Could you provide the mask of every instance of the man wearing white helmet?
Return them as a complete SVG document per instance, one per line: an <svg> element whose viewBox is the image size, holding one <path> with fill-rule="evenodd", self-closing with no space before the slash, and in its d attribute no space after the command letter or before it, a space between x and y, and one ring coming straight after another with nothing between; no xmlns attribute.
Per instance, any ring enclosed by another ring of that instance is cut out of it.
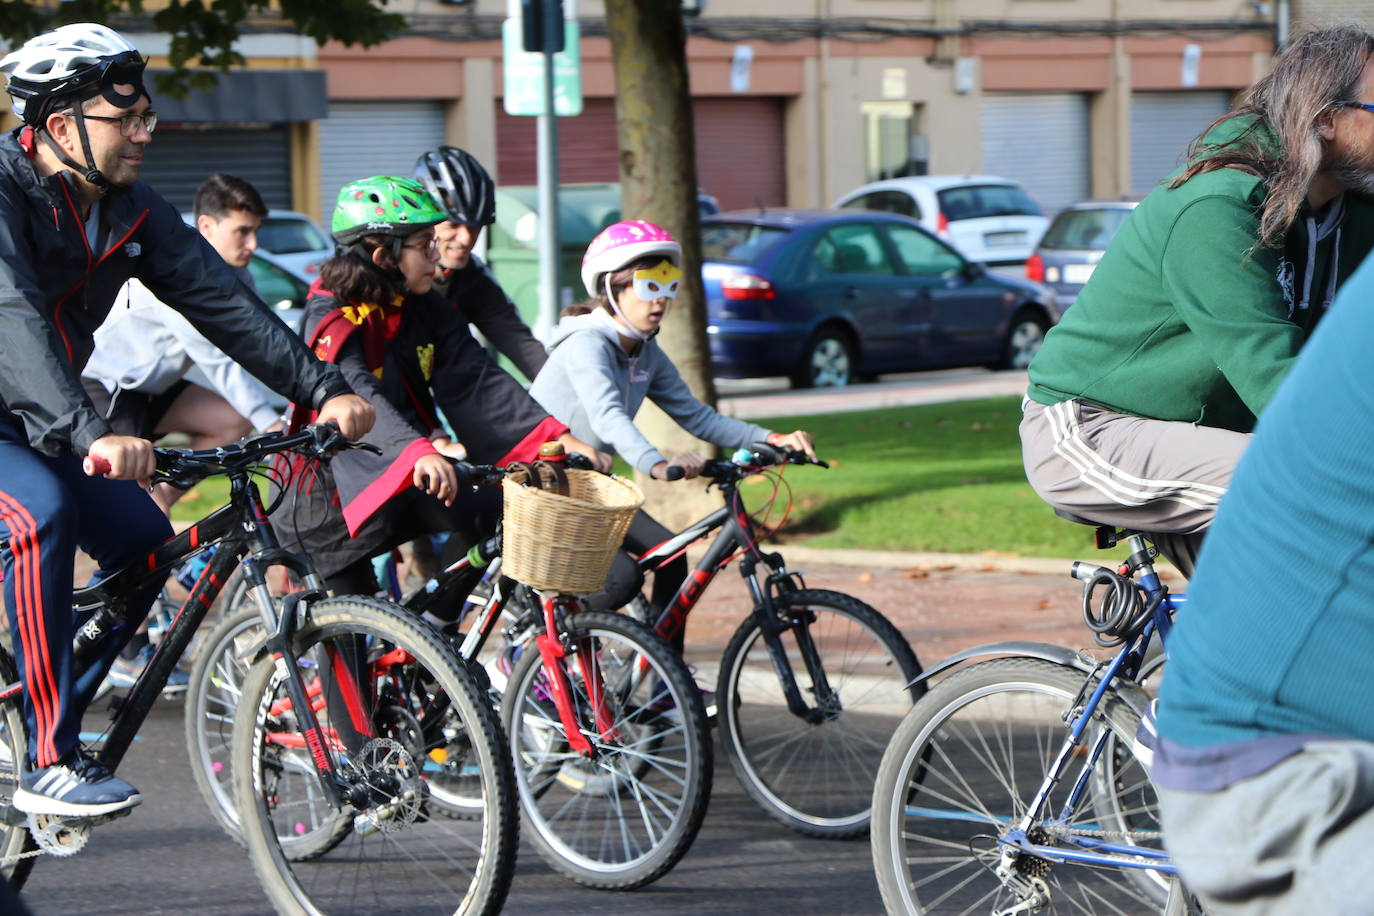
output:
<svg viewBox="0 0 1374 916"><path fill-rule="evenodd" d="M353 394L337 370L316 360L298 337L272 315L177 211L138 179L143 153L158 122L143 82L144 59L122 36L97 24L73 24L40 35L0 60L22 128L0 138L0 409L0 539L9 542L3 556L5 599L21 682L29 748L12 804L24 813L92 817L138 804L138 792L85 755L78 738L82 713L121 645L119 638L79 679L73 671L71 590L75 547L81 547L107 572L142 558L171 533L166 517L134 481L147 480L156 467L149 441L114 434L84 392L78 374L91 353L93 333L107 315L118 289L133 277L183 314L199 331L278 393L318 408L320 420L334 420L350 439L365 433L373 422L370 404ZM134 624L147 611L161 583L153 583L126 605ZM106 459L112 469L105 478L86 478L80 468L85 455Z"/></svg>

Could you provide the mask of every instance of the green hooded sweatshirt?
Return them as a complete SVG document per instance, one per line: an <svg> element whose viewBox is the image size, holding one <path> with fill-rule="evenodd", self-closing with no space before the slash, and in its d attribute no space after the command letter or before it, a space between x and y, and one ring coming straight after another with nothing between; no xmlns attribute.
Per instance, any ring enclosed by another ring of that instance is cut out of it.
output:
<svg viewBox="0 0 1374 916"><path fill-rule="evenodd" d="M1174 189L1165 182L1147 195L1126 221L1072 307L1048 336L1029 369L1029 398L1046 405L1076 398L1125 414L1249 432L1337 290L1374 246L1374 202L1347 191L1316 215L1304 204L1280 248L1258 247L1261 211L1268 190L1259 178L1231 167L1200 174ZM1250 114L1224 121L1205 136L1205 146L1223 145L1249 129L1263 143L1274 145L1278 140Z"/></svg>

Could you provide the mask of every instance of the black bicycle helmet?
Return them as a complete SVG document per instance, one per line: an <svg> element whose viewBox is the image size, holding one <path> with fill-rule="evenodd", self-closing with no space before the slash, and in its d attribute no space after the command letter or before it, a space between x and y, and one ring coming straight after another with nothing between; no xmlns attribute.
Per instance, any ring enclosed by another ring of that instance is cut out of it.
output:
<svg viewBox="0 0 1374 916"><path fill-rule="evenodd" d="M486 170L472 155L457 147L443 146L434 151L427 152L417 159L414 174L415 178L423 183L430 194L446 211L451 221L462 225L481 228L494 222L495 216L494 183Z"/></svg>

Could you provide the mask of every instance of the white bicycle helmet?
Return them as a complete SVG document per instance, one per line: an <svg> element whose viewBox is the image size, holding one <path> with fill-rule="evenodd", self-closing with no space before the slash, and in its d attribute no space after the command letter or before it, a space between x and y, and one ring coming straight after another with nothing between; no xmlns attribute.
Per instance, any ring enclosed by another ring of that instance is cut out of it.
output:
<svg viewBox="0 0 1374 916"><path fill-rule="evenodd" d="M621 269L632 262L647 256L660 255L679 268L681 263L681 247L671 234L657 225L641 220L616 222L605 229L592 240L584 256L581 267L581 278L588 295L594 297L601 292L600 276Z"/></svg>
<svg viewBox="0 0 1374 916"><path fill-rule="evenodd" d="M63 26L35 37L0 60L0 71L8 76L7 92L12 96L14 113L28 125L40 127L59 103L70 104L102 93L117 107L127 107L146 93L141 82L146 61L125 38L105 26L94 23L77 23ZM117 82L135 85L135 93L131 95L113 93L112 88Z"/></svg>

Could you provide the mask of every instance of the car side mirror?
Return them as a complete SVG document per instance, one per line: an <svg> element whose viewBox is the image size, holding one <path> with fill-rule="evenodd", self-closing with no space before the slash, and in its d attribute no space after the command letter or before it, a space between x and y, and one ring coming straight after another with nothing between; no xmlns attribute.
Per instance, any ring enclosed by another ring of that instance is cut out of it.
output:
<svg viewBox="0 0 1374 916"><path fill-rule="evenodd" d="M980 263L970 261L965 263L963 274L968 280L975 280L982 277L987 273L987 269Z"/></svg>

